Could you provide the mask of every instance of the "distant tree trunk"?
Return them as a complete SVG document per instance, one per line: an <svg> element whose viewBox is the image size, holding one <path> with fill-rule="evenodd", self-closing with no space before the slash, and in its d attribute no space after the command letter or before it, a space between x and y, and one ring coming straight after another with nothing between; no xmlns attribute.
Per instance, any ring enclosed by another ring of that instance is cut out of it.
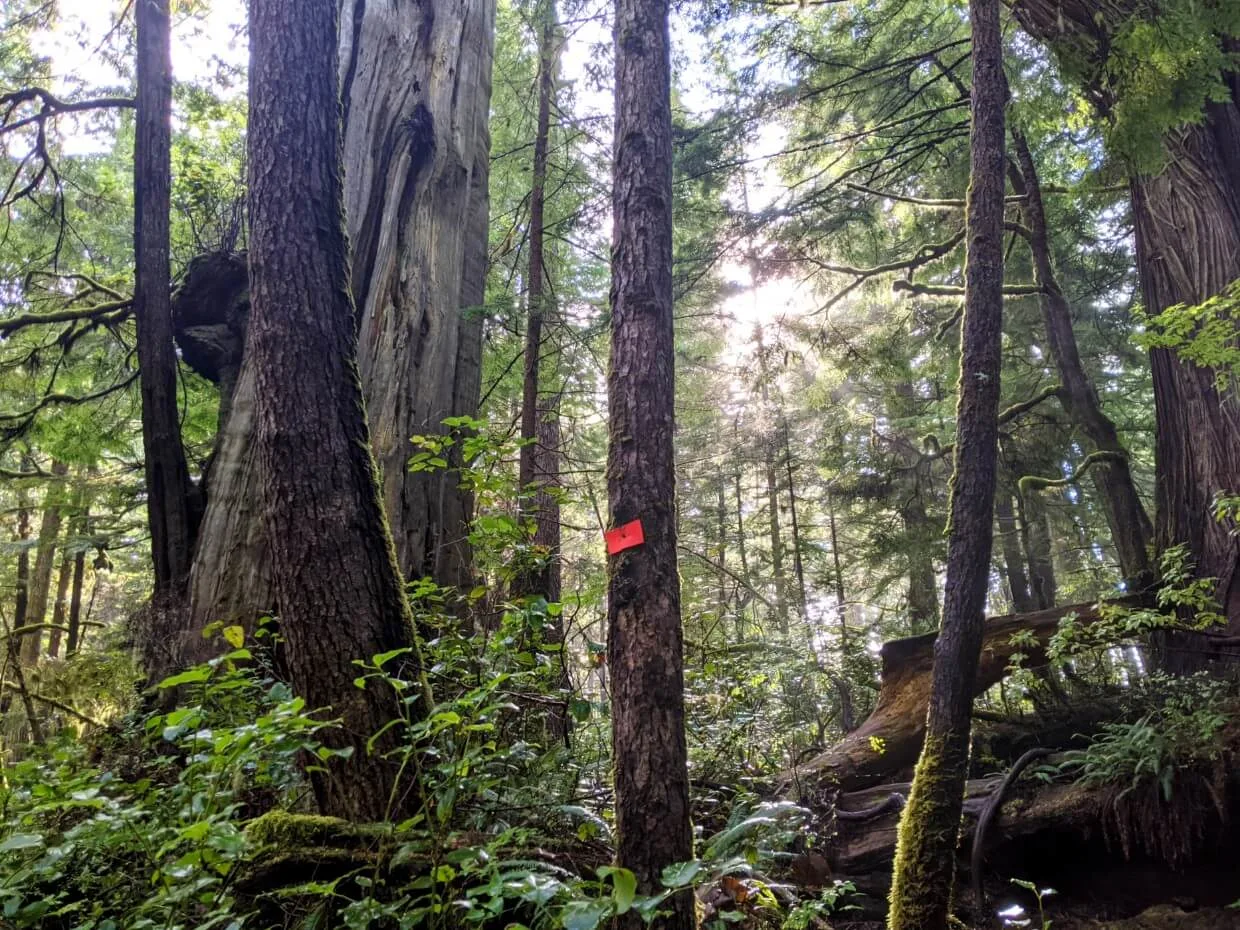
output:
<svg viewBox="0 0 1240 930"><path fill-rule="evenodd" d="M714 556L718 567L716 571L716 617L721 622L727 612L729 600L727 590L728 577L727 570L728 537L727 530L729 519L726 494L726 481L722 478L716 482L715 523L716 546Z"/></svg>
<svg viewBox="0 0 1240 930"><path fill-rule="evenodd" d="M136 5L137 45L137 105L134 170L136 274L134 299L140 379L147 508L157 608L181 596L190 573L196 527L190 501L192 486L181 438L177 387L178 368L171 311L170 220L172 80L169 0L140 0ZM152 630L152 636L167 636L169 629Z"/></svg>
<svg viewBox="0 0 1240 930"><path fill-rule="evenodd" d="M1025 553L1021 543L1021 530L1017 523L1009 489L1001 488L996 498L995 510L1003 557L1005 573L1012 602L1013 613L1027 613L1036 609L1025 567Z"/></svg>
<svg viewBox="0 0 1240 930"><path fill-rule="evenodd" d="M544 336L544 324L547 320L545 237L545 207L550 121L554 90L555 15L552 0L541 0L537 12L539 67L536 123L532 162L529 231L529 260L527 280L527 323L524 350L521 432L523 443L519 455L519 484L523 495L522 516L535 522L536 530L549 531L549 521L542 511L543 505L554 504L554 496L546 493L546 487L553 478L543 472L550 465L558 477L558 463L552 460L558 450L540 448L540 438L549 438L549 412L542 398L548 394L540 366L548 340ZM541 570L524 573L516 580L513 593L518 596L540 594L551 601L552 573L558 575L558 548L551 550ZM558 538L558 510L557 506L555 534Z"/></svg>
<svg viewBox="0 0 1240 930"><path fill-rule="evenodd" d="M68 605L67 598L73 573L73 560L67 549L62 549L63 554L57 577L57 586L52 618L52 626L49 636L48 655L52 658L59 658L62 639L63 628L66 621Z"/></svg>
<svg viewBox="0 0 1240 930"><path fill-rule="evenodd" d="M847 601L840 554L836 514L833 494L828 490L827 496L829 524L836 600L836 612L840 643L840 657L841 673L836 675L833 681L840 703L840 711L841 727L845 733L851 733L856 727L855 711L851 692L846 673L846 665L850 649Z"/></svg>
<svg viewBox="0 0 1240 930"><path fill-rule="evenodd" d="M361 821L406 815L414 808L396 780L398 762L383 756L401 746L400 727L393 727L370 752L366 741L398 715L396 693L383 684L357 689L352 661L392 650L408 650L400 663L388 667L418 685L421 674L410 614L380 497L356 360L356 321L349 283L349 258L344 216L339 82L336 67L338 20L335 0L251 0L250 113L247 148L250 227L250 315L247 350L257 375L256 435L265 519L290 683L310 707L327 708L342 719L341 727L325 731L324 742L353 751L351 756L309 776L322 812ZM415 148L429 141L415 135L409 142ZM413 706L425 710L429 695Z"/></svg>
<svg viewBox="0 0 1240 930"><path fill-rule="evenodd" d="M1240 76L1233 69L1222 76L1231 91L1231 99L1207 103L1202 122L1175 127L1164 136L1165 164L1157 175L1134 171L1130 177L1137 263L1145 309L1153 314L1178 304L1199 305L1240 277ZM1240 538L1213 518L1211 503L1217 493L1240 489L1240 408L1219 394L1215 371L1181 360L1170 350L1156 349L1151 354L1156 420L1156 548L1160 551L1186 543L1195 559L1197 577L1218 579L1216 596L1228 621L1228 634L1240 635ZM1155 7L1126 0L1101 6L1081 0L1017 0L1012 11L1030 34L1071 56L1076 74L1084 74L1085 90L1105 113L1116 103L1103 71L1113 36L1136 16L1156 16ZM1184 633L1162 638L1161 665L1172 672L1190 672L1208 663L1213 649L1206 636Z"/></svg>
<svg viewBox="0 0 1240 930"><path fill-rule="evenodd" d="M66 649L67 655L71 657L78 652L81 642L81 619L82 597L85 573L86 549L80 546L74 558L67 627L68 627ZM84 506L81 521L83 536L89 528L89 515Z"/></svg>
<svg viewBox="0 0 1240 930"><path fill-rule="evenodd" d="M615 11L615 89L611 357L608 380L609 416L608 494L611 521L618 527L640 520L645 542L608 557L608 665L610 673L618 865L634 871L641 894L658 893L664 867L693 858L685 727L682 632L675 518L673 281L672 276L672 142L669 13L667 0L617 0ZM683 891L666 900L653 924L659 930L691 930L696 924L693 892ZM634 910L616 919L617 926L636 930L647 925Z"/></svg>
<svg viewBox="0 0 1240 930"><path fill-rule="evenodd" d="M1126 447L1120 441L1115 425L1102 409L1095 385L1084 370L1074 334L1071 309L1060 287L1054 265L1038 172L1025 136L1018 128L1010 132L1018 170L1011 172L1017 192L1023 195L1022 214L1030 233L1030 245L1036 279L1042 289L1039 300L1050 350L1061 380L1060 399L1067 414L1098 452L1108 453L1111 457L1095 468L1095 476L1122 572L1132 589L1141 589L1153 581L1148 551L1154 532L1133 480Z"/></svg>
<svg viewBox="0 0 1240 930"><path fill-rule="evenodd" d="M32 627L38 627L22 638L21 656L24 664L30 666L36 663L42 650L45 631L42 627L46 619L55 555L62 521L61 514L64 501L64 477L67 473L67 467L62 463L53 461L52 472L56 477L46 491L42 507L42 515L33 570L30 576L25 624Z"/></svg>
<svg viewBox="0 0 1240 930"><path fill-rule="evenodd" d="M780 416L783 436L783 454L788 485L793 566L798 586L798 610L803 621L808 621L808 595L801 550L801 541L793 463L788 426L786 417Z"/></svg>
<svg viewBox="0 0 1240 930"><path fill-rule="evenodd" d="M7 653L19 659L25 664L24 656L29 650L25 640L33 634L17 632L28 624L30 585L30 561L28 543L31 532L31 517L28 493L24 487L19 487L17 495L17 525L14 540L18 547L15 577L14 623L8 639L17 638L17 644L10 642ZM37 636L34 649L37 653Z"/></svg>
<svg viewBox="0 0 1240 930"><path fill-rule="evenodd" d="M744 522L743 465L738 457L733 475L733 489L735 501L737 551L741 569L741 576L748 586L750 582L750 575ZM744 604L742 600L738 605L736 613L736 642L744 642L746 633L745 627ZM735 446L740 449L739 436L739 419L734 419L733 431Z"/></svg>
<svg viewBox="0 0 1240 930"><path fill-rule="evenodd" d="M353 251L352 285L358 313L359 367L384 500L403 573L459 588L473 582L468 536L473 504L455 472L409 473L410 435L440 432L445 417L476 414L480 395L482 318L486 270L490 101L494 0L469 0L453 5L341 3L339 67L343 79L346 214ZM212 468L211 489L191 582L191 621L184 654L174 665L193 660L202 627L216 620L245 623L276 607L257 491L257 465L253 444L256 373L248 357L242 361L227 423L222 428Z"/></svg>
<svg viewBox="0 0 1240 930"><path fill-rule="evenodd" d="M926 507L924 488L929 479L928 468L921 453L917 437L907 427L897 435L897 456L908 482L897 486L900 499L898 508L904 530L908 581L907 598L910 633L915 635L937 629L939 621L939 609L937 583L933 554L934 541L941 537L942 527L930 519ZM894 396L888 401L892 417L904 421L917 417L921 413L918 395L910 380L902 380L894 386Z"/></svg>
<svg viewBox="0 0 1240 930"><path fill-rule="evenodd" d="M971 163L967 213L966 297L961 339L962 349L943 621L935 650L925 741L900 827L889 912L890 930L944 930L948 927L965 782L967 778L973 693L983 636L984 609L990 569L997 456L1002 323L1005 103L1007 93L1003 70L999 0L970 0L973 69L970 137Z"/></svg>
<svg viewBox="0 0 1240 930"><path fill-rule="evenodd" d="M1034 609L1040 610L1052 608L1058 599L1057 582L1055 573L1049 516L1039 493L1035 491L1020 496L1019 511L1022 541L1028 561L1030 589Z"/></svg>

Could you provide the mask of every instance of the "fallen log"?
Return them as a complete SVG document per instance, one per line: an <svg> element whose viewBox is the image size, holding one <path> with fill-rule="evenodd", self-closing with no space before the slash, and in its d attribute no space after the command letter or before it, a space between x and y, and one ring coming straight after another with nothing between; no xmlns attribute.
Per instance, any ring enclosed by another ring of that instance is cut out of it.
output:
<svg viewBox="0 0 1240 930"><path fill-rule="evenodd" d="M1104 801L1100 793L1077 784L1042 785L1034 794L1011 797L1000 808L993 832L996 837L1007 840L1032 835L1047 829L1077 829L1084 834L1099 826ZM836 874L853 874L889 869L894 855L899 817L899 810L890 810L880 817L861 822L838 820L836 835L830 839L826 858ZM1003 780L1002 775L967 782L964 809L965 826L962 832L965 848L971 847L974 825ZM864 809L894 793L907 795L910 783L895 783L841 795L838 802L841 810Z"/></svg>
<svg viewBox="0 0 1240 930"><path fill-rule="evenodd" d="M889 641L881 648L881 686L875 709L861 725L833 747L782 775L780 792L811 803L819 792L854 791L893 777L915 764L923 740L937 633ZM1100 603L1067 605L1043 611L997 617L987 620L974 693L980 694L1007 676L1013 655L1022 652L1033 666L1045 661L1044 648L1064 617L1074 613L1080 623L1091 623L1100 619ZM1106 606L1137 607L1146 601L1142 595L1104 602ZM1031 634L1036 647L1023 635L1019 644L1013 642L1013 634Z"/></svg>

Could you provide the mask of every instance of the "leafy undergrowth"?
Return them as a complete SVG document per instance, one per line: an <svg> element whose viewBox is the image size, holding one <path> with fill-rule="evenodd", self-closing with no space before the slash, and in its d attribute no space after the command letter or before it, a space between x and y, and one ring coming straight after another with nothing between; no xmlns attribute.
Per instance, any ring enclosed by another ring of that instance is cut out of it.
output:
<svg viewBox="0 0 1240 930"><path fill-rule="evenodd" d="M786 851L801 834L807 812L789 803L763 803L753 796L735 796L719 831L699 839L700 858L668 868L657 894L640 894L633 873L611 865L606 786L593 763L536 745L530 713L520 705L540 670L482 668L476 649L448 632L433 644L434 674L472 683L404 728L425 800L421 812L406 821L359 826L311 815L305 766L329 764L333 753L318 738L329 723L269 673L260 648L247 648L239 628L228 629L229 652L163 683L182 700L173 711L129 716L123 724L95 734L89 749L69 731L5 769L0 801L0 927L54 930L266 930L272 928L532 927L592 930L629 911L653 918L669 895L693 889L707 926L734 924L806 930L847 906L847 887L830 883L806 892L775 880L792 856ZM408 687L384 670L390 656L360 664L359 687Z"/></svg>

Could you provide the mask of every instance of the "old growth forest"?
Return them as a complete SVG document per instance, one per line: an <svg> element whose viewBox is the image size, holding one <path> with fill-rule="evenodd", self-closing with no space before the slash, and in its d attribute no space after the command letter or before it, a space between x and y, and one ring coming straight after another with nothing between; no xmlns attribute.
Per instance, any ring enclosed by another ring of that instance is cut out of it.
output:
<svg viewBox="0 0 1240 930"><path fill-rule="evenodd" d="M1202 0L0 0L0 930L854 930L1240 928L1240 109L1240 2Z"/></svg>

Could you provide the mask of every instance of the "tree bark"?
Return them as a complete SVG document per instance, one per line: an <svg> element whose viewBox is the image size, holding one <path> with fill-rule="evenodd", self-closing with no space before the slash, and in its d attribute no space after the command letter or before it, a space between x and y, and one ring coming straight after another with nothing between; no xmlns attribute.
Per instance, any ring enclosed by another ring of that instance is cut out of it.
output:
<svg viewBox="0 0 1240 930"><path fill-rule="evenodd" d="M476 414L480 395L482 322L486 269L489 153L489 125L494 0L473 0L451 5L402 4L394 8L371 0L343 1L339 66L345 110L345 207L354 257L352 280L358 315L359 366L385 504L403 573L458 587L473 584L467 527L472 517L472 498L452 472L410 474L406 468L412 434L440 432L444 417ZM195 632L216 619L245 623L276 607L259 509L253 443L256 372L248 357L241 364L228 418L217 443L209 500L191 581L191 617L184 652L201 641Z"/></svg>
<svg viewBox="0 0 1240 930"><path fill-rule="evenodd" d="M558 475L558 423L550 422L554 413L543 400L548 393L540 364L551 340L544 337L548 306L546 294L545 221L547 165L554 87L555 12L552 0L544 0L538 4L537 17L539 60L536 125L532 162L529 229L529 259L527 281L527 326L524 350L521 435L523 442L519 456L519 483L522 495L522 516L535 522L535 543L545 545L554 538L555 548L550 548L540 568L519 574L514 592L516 596L541 594L549 601L558 600L558 507L547 490ZM554 448L542 448L543 438L555 440ZM549 505L555 513L543 513ZM549 525L553 516L556 522L554 529ZM556 587L554 599L549 589Z"/></svg>
<svg viewBox="0 0 1240 930"><path fill-rule="evenodd" d="M613 526L640 521L646 542L608 557L608 664L610 671L618 865L634 871L641 894L659 893L663 868L693 857L686 750L680 586L677 564L674 454L674 356L672 250L672 172L670 46L667 0L617 0L615 11L615 90L611 359L608 381L609 415L608 496ZM670 897L652 924L660 930L691 930L696 924L694 895L688 890ZM617 925L635 930L645 922L633 911L617 919Z"/></svg>
<svg viewBox="0 0 1240 930"><path fill-rule="evenodd" d="M25 626L38 627L22 637L21 657L24 665L29 666L35 665L42 651L45 631L42 627L46 617L56 550L62 521L62 509L64 502L64 477L67 473L67 466L59 462L52 462L52 473L57 479L49 484L43 500L42 517L37 542L34 565L29 580Z"/></svg>
<svg viewBox="0 0 1240 930"><path fill-rule="evenodd" d="M251 64L248 145L251 304L247 352L256 374L255 436L265 521L290 684L311 708L329 708L343 723L324 732L324 742L353 754L309 775L321 812L362 821L406 815L415 809L408 786L397 781L402 730L393 726L371 751L366 741L402 713L395 690L382 683L356 688L352 660L405 649L401 662L388 667L424 691L413 712L424 711L430 700L420 673L412 621L381 501L356 363L357 339L343 203L340 95L337 71L338 16L335 0L253 0L250 7ZM409 142L415 148L430 141L415 135Z"/></svg>
<svg viewBox="0 0 1240 930"><path fill-rule="evenodd" d="M1005 572L1014 613L1023 613L1035 610L1035 601L1031 594L1028 576L1025 569L1025 556L1010 493L1006 488L1001 488L997 496L995 508L997 525L1002 548Z"/></svg>
<svg viewBox="0 0 1240 930"><path fill-rule="evenodd" d="M1207 103L1201 123L1176 127L1164 136L1165 164L1156 175L1133 170L1130 177L1138 273L1146 312L1157 313L1177 304L1198 305L1240 277L1240 77L1233 70L1222 75L1231 92L1231 100ZM1185 543L1194 557L1197 577L1217 579L1216 596L1228 621L1228 635L1240 635L1240 538L1213 518L1211 504L1216 493L1240 489L1240 410L1218 393L1215 370L1198 367L1164 348L1151 352L1156 418L1156 548L1160 551ZM1103 112L1114 102L1102 76L1112 34L1135 16L1155 16L1155 10L1135 0L1116 0L1101 6L1081 0L1017 0L1012 10L1026 31L1073 58L1076 73L1085 73L1085 89ZM1188 672L1206 665L1214 649L1205 636L1185 633L1163 637L1162 666L1171 671Z"/></svg>
<svg viewBox="0 0 1240 930"><path fill-rule="evenodd" d="M1074 334L1071 309L1059 284L1054 265L1039 176L1025 136L1018 128L1010 132L1018 170L1011 172L1017 193L1024 196L1020 207L1030 236L1035 278L1040 287L1039 300L1050 351L1062 382L1059 398L1067 414L1096 451L1111 453L1113 457L1095 467L1095 474L1122 574L1131 589L1140 590L1152 582L1149 548L1154 532L1132 477L1127 450L1119 438L1114 422L1104 412L1094 384L1084 370Z"/></svg>
<svg viewBox="0 0 1240 930"><path fill-rule="evenodd" d="M71 657L78 652L81 642L81 619L82 597L85 573L86 551L84 547L79 547L74 559L67 627L66 654ZM89 514L84 506L81 521L84 534L89 528Z"/></svg>
<svg viewBox="0 0 1240 930"><path fill-rule="evenodd" d="M136 5L137 45L137 105L135 147L135 228L136 274L134 299L141 398L146 489L157 611L182 595L190 573L197 520L191 508L192 486L181 437L177 390L178 368L171 311L170 218L172 86L169 0L139 0ZM153 630L152 635L166 635L168 630Z"/></svg>
<svg viewBox="0 0 1240 930"><path fill-rule="evenodd" d="M15 577L14 620L12 630L8 632L7 653L26 664L22 656L30 650L25 641L30 634L20 634L16 632L27 626L30 588L30 561L28 543L31 530L31 518L28 493L24 487L19 487L18 494L17 526L14 540L18 547ZM15 645L11 641L14 636L18 641ZM33 651L37 652L37 638Z"/></svg>
<svg viewBox="0 0 1240 930"><path fill-rule="evenodd" d="M1005 105L1007 92L1003 69L999 0L970 0L973 68L970 143L970 186L967 201L966 295L961 340L961 366L943 620L937 641L924 743L901 826L894 869L889 924L892 930L947 930L955 873L955 857L968 764L971 711L983 634L984 609L991 561L992 517L996 479L1002 324Z"/></svg>

